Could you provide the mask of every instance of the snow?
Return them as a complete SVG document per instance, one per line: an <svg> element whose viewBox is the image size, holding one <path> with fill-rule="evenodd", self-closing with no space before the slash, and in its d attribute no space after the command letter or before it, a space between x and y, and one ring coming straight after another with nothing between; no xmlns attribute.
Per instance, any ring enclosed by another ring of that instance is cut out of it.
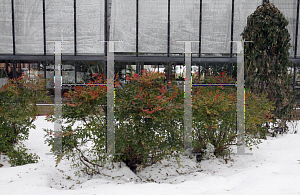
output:
<svg viewBox="0 0 300 195"><path fill-rule="evenodd" d="M77 170L70 168L70 162L65 159L55 168L55 157L48 154L50 149L44 142L44 128L50 128L54 125L45 121L43 117L38 117L35 123L38 128L30 130L29 140L25 143L32 153L36 153L41 157L38 163L15 167L10 167L2 154L0 162L4 166L0 168L0 194L46 194L66 195L77 194L141 194L145 195L150 194L187 194L191 195L196 194L235 194L239 195L243 194L270 194L274 195L279 194L300 194L300 134L292 134L291 132L295 131L290 123L290 132L286 134L275 137L270 137L251 151L246 151L254 154L252 155L231 155L232 160L228 160L226 165L225 160L214 158L197 163L194 156L191 160L188 156L181 156L181 159L172 158L163 160L152 166L141 169L140 167L136 176L133 172L122 163L116 163L114 169L110 165L102 172L109 176L98 175L91 178L90 176L78 177L73 173ZM181 165L177 164L179 159Z"/></svg>

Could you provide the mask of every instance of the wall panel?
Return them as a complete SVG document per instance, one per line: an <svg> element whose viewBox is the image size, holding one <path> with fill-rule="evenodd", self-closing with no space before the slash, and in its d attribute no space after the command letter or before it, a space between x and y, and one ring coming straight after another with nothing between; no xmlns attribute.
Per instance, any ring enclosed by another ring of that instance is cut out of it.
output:
<svg viewBox="0 0 300 195"><path fill-rule="evenodd" d="M39 0L14 0L15 24L15 28L16 50L16 54L43 54L44 52L43 24L43 2Z"/></svg>
<svg viewBox="0 0 300 195"><path fill-rule="evenodd" d="M253 1L245 0L235 0L234 11L234 24L233 37L233 41L238 41L242 40L242 38L241 34L247 24L247 18L255 11L258 6L262 4L262 1L260 0L251 0ZM233 53L236 53L237 46L236 43L233 43ZM249 41L251 40L247 40L245 41Z"/></svg>
<svg viewBox="0 0 300 195"><path fill-rule="evenodd" d="M100 40L104 40L104 10L105 12L104 5L104 0L91 0L87 1L83 0L76 0L76 25L77 47L77 54L104 54L104 42L97 42Z"/></svg>
<svg viewBox="0 0 300 195"><path fill-rule="evenodd" d="M46 0L46 41L58 41L63 40L62 51L63 54L74 54L74 5L74 0ZM47 54L54 54L54 43L47 42Z"/></svg>
<svg viewBox="0 0 300 195"><path fill-rule="evenodd" d="M285 1L277 0L273 0L269 1L272 2L281 12L289 22L289 24L287 27L288 30L290 34L291 40L291 46L292 46L289 51L290 52L290 56L294 57L295 45L296 27L297 6L297 0L283 0ZM300 52L298 49L298 53L300 54ZM298 42L298 46L299 44L300 42Z"/></svg>
<svg viewBox="0 0 300 195"><path fill-rule="evenodd" d="M202 40L201 45L202 49L202 53L230 53L230 49L231 31L231 24L232 0L203 0L203 4L202 11L203 9L202 20Z"/></svg>
<svg viewBox="0 0 300 195"><path fill-rule="evenodd" d="M150 53L167 53L168 27L168 0L139 0L139 52Z"/></svg>
<svg viewBox="0 0 300 195"><path fill-rule="evenodd" d="M12 27L12 13L11 0L0 0L0 44L0 53L3 54L12 54L13 52L13 46Z"/></svg>
<svg viewBox="0 0 300 195"><path fill-rule="evenodd" d="M199 41L199 27L200 5L200 0L191 0L187 1L183 0L172 0L170 7L170 15L171 13L170 20L170 53L184 53L184 43L179 43L175 42L176 40L185 41ZM199 53L199 43L192 43L192 53Z"/></svg>
<svg viewBox="0 0 300 195"><path fill-rule="evenodd" d="M114 0L112 1L111 12L111 17L110 22L111 20L110 31L110 40L121 40L124 42L120 43L115 43L115 51L118 52L135 52L136 50L136 0L126 0L128 1L120 0Z"/></svg>

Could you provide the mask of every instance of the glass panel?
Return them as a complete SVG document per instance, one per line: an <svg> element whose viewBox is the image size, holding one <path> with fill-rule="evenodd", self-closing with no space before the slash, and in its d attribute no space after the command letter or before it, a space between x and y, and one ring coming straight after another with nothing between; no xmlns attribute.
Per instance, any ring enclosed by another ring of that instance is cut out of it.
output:
<svg viewBox="0 0 300 195"><path fill-rule="evenodd" d="M43 2L35 0L14 0L15 25L15 29L16 49L16 53L35 54L43 54L44 51L43 46L44 48L43 41L44 43L43 34Z"/></svg>
<svg viewBox="0 0 300 195"><path fill-rule="evenodd" d="M128 63L124 62L115 62L115 75L118 74L118 81L122 84L124 84L126 79L126 64Z"/></svg>
<svg viewBox="0 0 300 195"><path fill-rule="evenodd" d="M62 47L62 54L74 54L74 7L73 9L74 4L74 0L63 0L65 1L57 0L47 0L46 3L46 40L49 41L59 41L64 40ZM47 42L47 53L53 55L54 47L54 42Z"/></svg>
<svg viewBox="0 0 300 195"><path fill-rule="evenodd" d="M262 2L261 0L254 0L250 1L246 0L237 0L235 1L234 10L234 24L233 37L233 41L238 41L242 40L242 38L241 34L247 24L247 17L251 15ZM236 43L233 43L233 53L236 53L237 46ZM245 41L249 41L251 40L247 40Z"/></svg>
<svg viewBox="0 0 300 195"><path fill-rule="evenodd" d="M125 74L129 76L132 76L135 72L136 74L136 67L135 63L129 62L126 64L126 67Z"/></svg>
<svg viewBox="0 0 300 195"><path fill-rule="evenodd" d="M184 43L177 43L174 41L199 41L199 27L200 5L200 0L191 0L187 1L183 0L172 0L170 3L170 53L184 53ZM192 53L198 53L199 49L199 43L192 43Z"/></svg>
<svg viewBox="0 0 300 195"><path fill-rule="evenodd" d="M91 76L87 74L87 70L88 70L90 66L90 62L82 61L77 61L76 64L77 81L77 83L86 83L90 80Z"/></svg>
<svg viewBox="0 0 300 195"><path fill-rule="evenodd" d="M91 0L87 1L83 0L76 0L76 21L77 51L78 54L97 54L104 53L104 42L99 42L99 40L104 40L104 0Z"/></svg>
<svg viewBox="0 0 300 195"><path fill-rule="evenodd" d="M230 49L231 31L231 24L232 0L203 0L202 10L203 14L202 15L202 42L201 47L202 53L230 53Z"/></svg>
<svg viewBox="0 0 300 195"><path fill-rule="evenodd" d="M148 63L144 65L144 70L150 72L148 71L152 71L153 65L150 65L150 63Z"/></svg>
<svg viewBox="0 0 300 195"><path fill-rule="evenodd" d="M137 67L136 69L137 65L133 64L132 64L128 66L128 68L130 71L130 75L128 76L131 76L135 73L137 73Z"/></svg>
<svg viewBox="0 0 300 195"><path fill-rule="evenodd" d="M46 87L49 88L54 88L54 64L53 66L54 62L48 61L46 63L46 79L50 79L47 82Z"/></svg>
<svg viewBox="0 0 300 195"><path fill-rule="evenodd" d="M62 62L62 74L61 72L62 78L62 82L63 86L65 84L75 84L75 70L74 61L68 61L66 62ZM69 85L68 87L70 87Z"/></svg>
<svg viewBox="0 0 300 195"><path fill-rule="evenodd" d="M32 79L34 79L41 75L44 77L44 68L40 61L21 61L16 63L17 67L17 73L18 77L21 76L27 76Z"/></svg>
<svg viewBox="0 0 300 195"><path fill-rule="evenodd" d="M175 66L175 79L178 81L184 81L185 75L185 65L181 64L179 64Z"/></svg>
<svg viewBox="0 0 300 195"><path fill-rule="evenodd" d="M78 61L77 60L76 65L77 83L81 83L85 84L88 83L94 79L92 78L94 78L100 75L104 74L104 68L105 70L104 62L102 61Z"/></svg>
<svg viewBox="0 0 300 195"><path fill-rule="evenodd" d="M124 42L120 43L116 43L115 46L115 52L135 52L136 50L136 0L126 0L128 1L120 0L113 0L112 2L111 11L111 15L110 22L111 20L110 31L110 40L121 40Z"/></svg>
<svg viewBox="0 0 300 195"><path fill-rule="evenodd" d="M272 2L281 12L289 22L289 24L287 27L291 37L291 46L292 46L289 51L291 57L294 57L295 45L296 27L297 9L297 0L287 0L283 1L279 0L272 0L269 2ZM298 50L299 52L297 53L300 53L300 51ZM298 44L299 46L299 41Z"/></svg>
<svg viewBox="0 0 300 195"><path fill-rule="evenodd" d="M139 52L148 53L167 53L167 43L168 37L167 33L168 21L168 0L163 1L159 0L139 0Z"/></svg>
<svg viewBox="0 0 300 195"><path fill-rule="evenodd" d="M1 0L0 3L0 27L1 25L0 32L0 53L3 54L12 54L13 52L13 46L12 27L12 13L11 0Z"/></svg>
<svg viewBox="0 0 300 195"><path fill-rule="evenodd" d="M61 69L62 83L62 87L65 89L67 89L71 87L71 86L67 84L75 84L75 70L74 61L65 61L60 64L62 64ZM47 83L47 88L54 88L54 76L55 74L54 63L49 61L50 62L46 62L46 78L50 80ZM38 74L43 74L43 69L40 65L40 68L38 72ZM31 76L32 72L30 69L30 74Z"/></svg>
<svg viewBox="0 0 300 195"><path fill-rule="evenodd" d="M42 74L43 76L44 72L41 68L41 66L39 62L32 62L34 63L30 63L30 69L29 74L30 78L31 78L33 79L38 77L38 75Z"/></svg>
<svg viewBox="0 0 300 195"><path fill-rule="evenodd" d="M8 69L8 65L5 64L7 63L0 63L0 78L8 78L8 71L9 73Z"/></svg>
<svg viewBox="0 0 300 195"><path fill-rule="evenodd" d="M152 72L168 73L167 72L167 67L166 63L156 62L144 62L144 66L143 64L144 70Z"/></svg>
<svg viewBox="0 0 300 195"><path fill-rule="evenodd" d="M0 88L3 84L4 86L8 81L8 64L6 63L0 63Z"/></svg>

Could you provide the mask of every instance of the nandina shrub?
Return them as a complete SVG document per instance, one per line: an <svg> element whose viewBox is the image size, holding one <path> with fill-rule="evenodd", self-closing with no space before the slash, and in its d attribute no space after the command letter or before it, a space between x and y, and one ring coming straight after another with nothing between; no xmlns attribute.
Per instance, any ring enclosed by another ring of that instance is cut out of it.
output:
<svg viewBox="0 0 300 195"><path fill-rule="evenodd" d="M178 150L179 152L182 147L182 140L183 92L170 83L168 84L164 83L164 74L158 73L143 72L142 77L135 74L131 77L126 77L130 82L122 88L116 87L115 108L115 152L123 155L116 155L114 159L124 161L134 171L137 164L154 163L161 159L166 155ZM64 156L72 159L74 167L84 165L84 171L88 174L100 174L100 168L104 166L108 159L106 155L106 123L105 119L106 93L106 86L88 86L86 87L77 87L73 90L65 94L65 104L63 107L62 118L65 121L62 127L62 153L57 156L58 162ZM54 132L47 129L47 141L54 152ZM103 78L99 78L93 83L105 83ZM48 116L47 120L57 120L52 116ZM83 125L76 125L75 122L81 122ZM146 162L148 158L150 161Z"/></svg>
<svg viewBox="0 0 300 195"><path fill-rule="evenodd" d="M33 123L38 112L37 102L43 101L50 102L50 99L48 95L48 92L45 87L47 81L40 76L33 79L26 77L21 77L16 80L9 80L8 83L0 88L0 153L4 153L8 155L11 166L16 166L31 163L37 162L39 157L34 154L28 154L26 148L21 142L28 139L29 133L29 129L36 127Z"/></svg>
<svg viewBox="0 0 300 195"><path fill-rule="evenodd" d="M118 123L115 130L116 140L116 152L122 154L118 158L123 161L134 171L138 164L150 165L158 161L175 151L180 151L183 147L183 91L179 90L171 81L167 85L164 81L166 76L162 73L156 73L143 71L141 76L135 74L131 77L126 77L130 82L122 88L116 89L116 95L115 116Z"/></svg>
<svg viewBox="0 0 300 195"><path fill-rule="evenodd" d="M192 107L193 111L194 151L197 153L203 153L209 143L214 146L214 154L217 156L223 156L229 153L229 149L231 145L235 144L236 134L236 88L233 86L207 86L203 87L192 88L194 92L193 97L193 103ZM266 97L266 95L257 95L247 92L246 94L245 117L245 142L247 147L250 147L259 143L261 138L265 138L268 132L264 124L270 121L272 116L271 112L273 108L272 104ZM223 72L220 75L206 78L205 83L212 83L216 84L220 83L232 83L235 81Z"/></svg>
<svg viewBox="0 0 300 195"><path fill-rule="evenodd" d="M91 85L87 86L78 86L64 94L64 104L62 107L62 117L63 121L61 132L62 130L62 139L61 137L62 144L61 153L57 153L57 164L59 163L63 156L72 160L74 168L84 165L84 172L91 175L96 174L100 174L100 168L104 166L107 160L106 151L106 122L105 118L106 102L106 91L107 87L104 85L99 85L106 83L102 75L95 78L93 82L90 82ZM51 130L46 129L46 142L52 147L51 151L55 152L55 143L54 139L58 136ZM46 120L53 121L58 120L53 116L48 116Z"/></svg>
<svg viewBox="0 0 300 195"><path fill-rule="evenodd" d="M245 132L246 134L245 139L246 145L252 149L252 146L261 143L261 139L266 139L266 137L269 133L269 131L268 126L264 125L272 121L274 116L273 114L274 104L267 98L267 94L263 94L257 95L253 93L249 92L247 94L246 92L245 119Z"/></svg>
<svg viewBox="0 0 300 195"><path fill-rule="evenodd" d="M236 112L235 99L236 99L234 91L231 86L231 93L225 92L224 89L225 88L209 86L207 87L200 87L197 91L193 96L193 103L192 107L193 115L194 145L195 152L200 153L204 152L208 143L212 144L215 148L214 153L217 156L223 155L223 153L231 144L235 140L236 132Z"/></svg>

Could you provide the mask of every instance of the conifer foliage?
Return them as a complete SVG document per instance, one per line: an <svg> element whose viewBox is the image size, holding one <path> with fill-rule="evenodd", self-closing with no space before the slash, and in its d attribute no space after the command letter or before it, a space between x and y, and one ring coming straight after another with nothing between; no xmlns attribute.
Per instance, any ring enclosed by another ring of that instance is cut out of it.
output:
<svg viewBox="0 0 300 195"><path fill-rule="evenodd" d="M276 108L274 111L275 118L281 119L281 126L285 127L285 122L290 119L294 104L293 81L293 76L289 70L291 70L293 65L289 59L290 39L291 41L290 35L287 29L288 21L280 11L271 3L267 2L257 8L247 19L247 25L244 29L243 33L241 34L244 40L253 42L245 44L245 77L246 87L256 94L266 93L269 100L273 102Z"/></svg>

